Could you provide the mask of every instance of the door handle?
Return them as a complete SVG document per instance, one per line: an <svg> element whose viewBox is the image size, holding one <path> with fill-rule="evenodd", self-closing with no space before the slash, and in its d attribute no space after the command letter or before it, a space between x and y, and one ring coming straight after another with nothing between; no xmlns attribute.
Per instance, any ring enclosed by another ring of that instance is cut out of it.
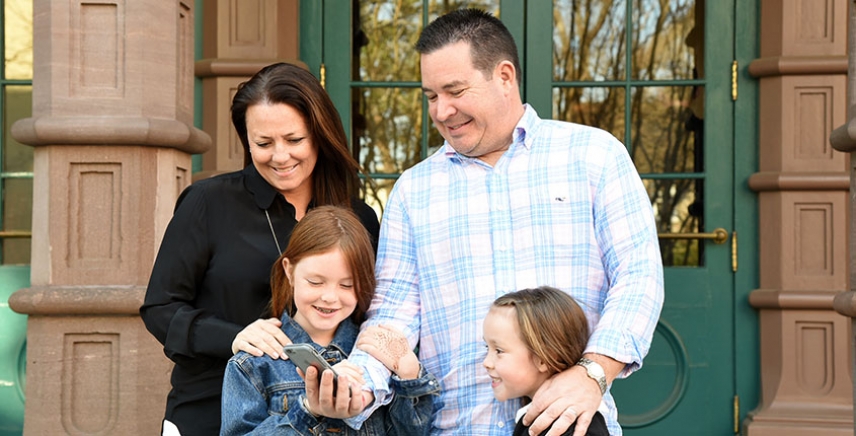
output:
<svg viewBox="0 0 856 436"><path fill-rule="evenodd" d="M18 230L12 230L8 231L0 231L0 238L28 238L32 237L32 232L28 231Z"/></svg>
<svg viewBox="0 0 856 436"><path fill-rule="evenodd" d="M658 233L658 237L662 239L710 239L716 244L722 244L726 242L729 236L727 231L723 228L717 228L709 233Z"/></svg>

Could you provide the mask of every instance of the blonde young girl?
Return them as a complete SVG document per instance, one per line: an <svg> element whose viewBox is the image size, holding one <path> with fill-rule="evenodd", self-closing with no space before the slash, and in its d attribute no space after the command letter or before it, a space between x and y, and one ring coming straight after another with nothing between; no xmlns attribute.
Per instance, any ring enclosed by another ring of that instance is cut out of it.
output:
<svg viewBox="0 0 856 436"><path fill-rule="evenodd" d="M490 377L495 398L500 401L522 397L527 404L542 384L554 375L571 367L582 357L589 335L589 329L585 314L571 296L555 288L544 286L538 288L526 289L501 296L494 301L484 321L484 338L487 348L487 354L483 363ZM592 436L609 435L603 415L598 411L593 418L586 434ZM529 434L521 419L528 406L524 406L518 413L514 436ZM575 423L563 434L572 435L576 427Z"/></svg>
<svg viewBox="0 0 856 436"><path fill-rule="evenodd" d="M335 206L322 206L309 211L295 227L285 251L272 269L271 284L272 293L271 310L273 315L282 319L282 331L295 343L309 343L339 372L339 385L358 381L358 370L342 360L348 357L355 343L359 329L374 293L374 252L367 232L353 212ZM401 353L389 352L406 346L406 339L398 331L375 326L361 335L361 347L392 369L396 397L388 407L379 409L357 432L340 420L317 416L307 407L305 384L291 360L272 359L267 353L259 358L241 351L229 360L224 378L221 434L341 434L427 434L433 409L432 396L440 390L436 379L423 371L412 350ZM352 391L361 396L361 387L354 385Z"/></svg>

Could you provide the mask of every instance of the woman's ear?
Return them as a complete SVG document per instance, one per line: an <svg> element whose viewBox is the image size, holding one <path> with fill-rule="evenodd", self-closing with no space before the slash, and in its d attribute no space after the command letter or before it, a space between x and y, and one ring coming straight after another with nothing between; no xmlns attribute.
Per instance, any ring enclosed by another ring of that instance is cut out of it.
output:
<svg viewBox="0 0 856 436"><path fill-rule="evenodd" d="M283 258L282 262L282 266L286 275L287 278L292 285L293 287L293 266L288 258Z"/></svg>

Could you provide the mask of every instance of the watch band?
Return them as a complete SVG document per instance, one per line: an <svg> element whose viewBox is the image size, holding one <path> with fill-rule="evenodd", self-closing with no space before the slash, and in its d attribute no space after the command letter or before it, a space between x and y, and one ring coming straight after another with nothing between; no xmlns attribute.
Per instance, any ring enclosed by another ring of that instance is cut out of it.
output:
<svg viewBox="0 0 856 436"><path fill-rule="evenodd" d="M577 365L582 366L586 370L587 376L597 382L602 395L607 391L607 384L604 370L601 365L587 358L583 357L577 363Z"/></svg>

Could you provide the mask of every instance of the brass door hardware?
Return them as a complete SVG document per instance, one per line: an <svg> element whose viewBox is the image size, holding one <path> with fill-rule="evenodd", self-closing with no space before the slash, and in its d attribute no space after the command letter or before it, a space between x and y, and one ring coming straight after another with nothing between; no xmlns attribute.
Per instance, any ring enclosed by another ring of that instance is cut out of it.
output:
<svg viewBox="0 0 856 436"><path fill-rule="evenodd" d="M729 234L724 228L717 228L709 233L659 233L657 237L664 239L710 239L716 244L722 244L727 241Z"/></svg>

